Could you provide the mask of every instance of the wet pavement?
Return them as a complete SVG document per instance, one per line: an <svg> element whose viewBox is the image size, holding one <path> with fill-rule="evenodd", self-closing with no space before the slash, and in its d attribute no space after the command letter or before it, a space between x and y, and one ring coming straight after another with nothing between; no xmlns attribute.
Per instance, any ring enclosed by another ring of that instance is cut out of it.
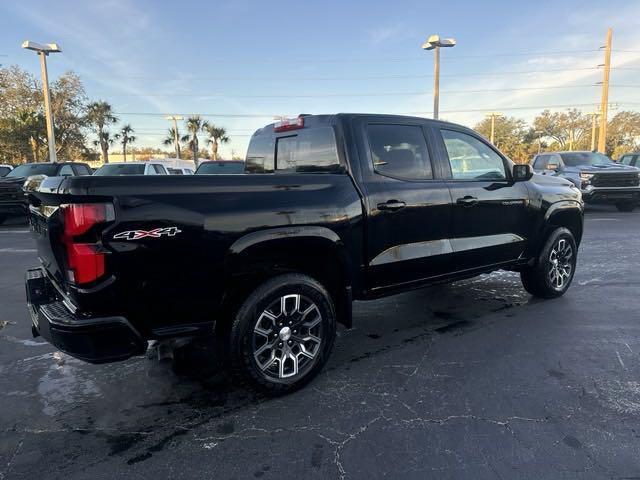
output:
<svg viewBox="0 0 640 480"><path fill-rule="evenodd" d="M200 345L177 363L158 362L150 355L111 365L90 366L56 351L40 339L32 339L24 300L23 271L37 263L33 243L23 224L0 226L0 479L219 478L452 478L640 478L640 211L625 215L605 207L589 210L575 283L564 298L551 301L534 300L523 291L517 275L503 272L355 305L355 329L340 331L332 357L323 373L305 389L283 398L267 399L230 385L217 370L214 352Z"/></svg>

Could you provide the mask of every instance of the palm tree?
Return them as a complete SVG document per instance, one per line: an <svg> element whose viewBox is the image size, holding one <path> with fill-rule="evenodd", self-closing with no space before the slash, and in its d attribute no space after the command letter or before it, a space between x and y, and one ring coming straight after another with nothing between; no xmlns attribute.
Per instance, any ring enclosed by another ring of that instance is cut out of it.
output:
<svg viewBox="0 0 640 480"><path fill-rule="evenodd" d="M123 155L125 163L126 161L126 154L127 144L135 142L136 138L135 136L131 135L134 131L130 124L125 124L121 129L118 135L121 141L123 149Z"/></svg>
<svg viewBox="0 0 640 480"><path fill-rule="evenodd" d="M108 153L109 147L113 145L120 136L118 133L113 136L112 137L109 131L103 131L99 136L98 140L93 141L94 146L100 146L102 150L103 154L104 163L108 163Z"/></svg>
<svg viewBox="0 0 640 480"><path fill-rule="evenodd" d="M218 150L219 144L224 144L230 141L225 128L221 127L217 127L212 124L206 126L206 131L209 137L207 141L211 146L212 150L212 160L218 160Z"/></svg>
<svg viewBox="0 0 640 480"><path fill-rule="evenodd" d="M189 117L186 122L186 127L190 137L188 145L193 155L193 160L197 169L198 163L199 142L197 134L204 131L208 128L209 123L205 121L198 115L194 115L196 116Z"/></svg>
<svg viewBox="0 0 640 480"><path fill-rule="evenodd" d="M87 107L87 121L94 126L98 139L94 144L100 146L102 153L104 163L108 163L108 150L114 139L110 137L108 130L108 126L117 122L118 120L113 113L113 110L111 105L104 101L90 103Z"/></svg>
<svg viewBox="0 0 640 480"><path fill-rule="evenodd" d="M180 159L181 157L181 150L180 143L187 142L190 138L186 135L180 136L179 131L178 131L177 135L175 129L172 127L168 129L167 137L163 141L163 145L169 146L175 144L176 137L178 140L178 144L174 145L176 152L177 158Z"/></svg>

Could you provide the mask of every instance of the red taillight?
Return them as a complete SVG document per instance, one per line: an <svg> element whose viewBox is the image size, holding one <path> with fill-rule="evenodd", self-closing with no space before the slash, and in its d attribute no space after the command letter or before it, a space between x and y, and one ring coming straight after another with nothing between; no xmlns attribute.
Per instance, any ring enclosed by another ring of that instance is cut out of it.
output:
<svg viewBox="0 0 640 480"><path fill-rule="evenodd" d="M114 219L113 204L68 204L61 206L63 217L63 235L62 240L66 247L68 274L69 281L76 284L85 284L97 280L105 274L105 254L98 242L98 235L90 236L90 230L94 226Z"/></svg>
<svg viewBox="0 0 640 480"><path fill-rule="evenodd" d="M279 133L277 132L282 132L304 128L304 117L300 116L294 119L284 119L274 125L274 132Z"/></svg>

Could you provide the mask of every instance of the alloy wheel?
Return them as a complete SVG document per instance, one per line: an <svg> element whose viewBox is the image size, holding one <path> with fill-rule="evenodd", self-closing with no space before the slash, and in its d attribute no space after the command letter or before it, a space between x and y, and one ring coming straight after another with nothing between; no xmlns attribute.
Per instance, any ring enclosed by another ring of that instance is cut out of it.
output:
<svg viewBox="0 0 640 480"><path fill-rule="evenodd" d="M252 340L253 356L257 366L266 376L275 380L286 380L298 376L303 376L315 363L320 352L323 340L322 314L316 304L304 296L297 294L290 294L282 296L270 304L259 316L254 327Z"/></svg>
<svg viewBox="0 0 640 480"><path fill-rule="evenodd" d="M574 253L570 242L563 238L560 238L553 247L549 255L549 263L548 278L552 287L558 290L562 290L568 283L571 277L573 270L573 259Z"/></svg>

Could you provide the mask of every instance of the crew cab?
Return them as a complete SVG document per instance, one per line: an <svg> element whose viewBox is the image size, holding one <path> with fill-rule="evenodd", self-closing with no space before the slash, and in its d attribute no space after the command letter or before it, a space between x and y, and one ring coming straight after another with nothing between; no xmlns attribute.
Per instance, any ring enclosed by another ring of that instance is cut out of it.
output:
<svg viewBox="0 0 640 480"><path fill-rule="evenodd" d="M166 343L178 337L214 336L232 377L270 393L284 393L305 384L323 367L333 347L337 323L352 326L351 301L372 299L437 283L457 280L500 269L520 272L525 290L541 298L562 296L572 283L583 226L583 206L580 190L571 182L549 176L533 175L529 165L515 165L477 132L451 123L394 115L339 114L302 116L260 128L250 139L244 175L51 178L29 185L31 221L42 265L27 272L26 283L34 335L41 335L67 354L94 363L122 360L144 352L150 339Z"/></svg>
<svg viewBox="0 0 640 480"><path fill-rule="evenodd" d="M597 152L583 151L569 151L567 152L550 152L536 155L532 161L534 171L546 175L551 175L567 179L580 188L585 202L590 204L607 203L615 204L619 211L629 212L634 210L640 198L640 169L621 163L616 163L605 155Z"/></svg>
<svg viewBox="0 0 640 480"><path fill-rule="evenodd" d="M0 178L0 224L4 223L7 218L11 216L25 216L28 212L28 204L22 188L25 181L28 177L36 175L55 176L63 176L61 177L90 175L91 171L88 165L84 163L74 162L60 162L58 163L28 163L17 166L7 173L4 177Z"/></svg>

